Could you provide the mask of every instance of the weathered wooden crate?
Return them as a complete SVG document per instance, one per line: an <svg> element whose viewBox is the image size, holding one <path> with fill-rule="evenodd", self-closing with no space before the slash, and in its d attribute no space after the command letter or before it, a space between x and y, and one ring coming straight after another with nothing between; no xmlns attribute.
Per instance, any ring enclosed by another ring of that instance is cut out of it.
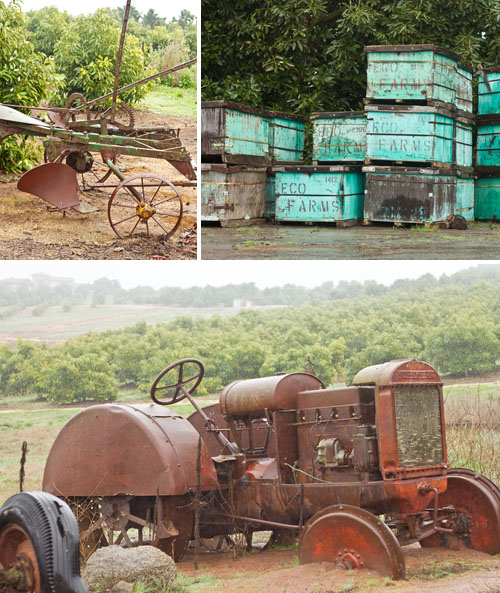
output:
<svg viewBox="0 0 500 593"><path fill-rule="evenodd" d="M292 163L303 161L304 157L305 124L306 118L300 116L282 112L268 111L269 133L269 154L273 162Z"/></svg>
<svg viewBox="0 0 500 593"><path fill-rule="evenodd" d="M500 114L500 67L491 68L483 70L479 78L478 93L478 114L482 115L491 114Z"/></svg>
<svg viewBox="0 0 500 593"><path fill-rule="evenodd" d="M366 134L366 113L359 112L333 112L313 113L311 117L313 125L313 162L318 163L351 162L358 162L363 163L365 156Z"/></svg>
<svg viewBox="0 0 500 593"><path fill-rule="evenodd" d="M457 64L459 60L459 56L445 49L432 45L426 45L404 45L366 46L364 51L368 54L367 69L367 91L366 96L369 101L383 100L416 102L417 101L440 101L456 105L457 73Z"/></svg>
<svg viewBox="0 0 500 593"><path fill-rule="evenodd" d="M398 105L367 105L367 131L366 160L367 164L374 164L378 161L386 161L394 163L423 163L434 166L453 165L468 167L472 166L472 141L473 117L458 116L455 112L441 107Z"/></svg>
<svg viewBox="0 0 500 593"><path fill-rule="evenodd" d="M275 196L276 200L275 213L276 220L281 221L321 222L354 223L362 218L363 214L364 182L364 176L360 166L352 166L339 165L335 166L306 166L272 167L275 175Z"/></svg>
<svg viewBox="0 0 500 593"><path fill-rule="evenodd" d="M266 208L265 215L266 219L275 219L275 203L276 205L275 187L276 181L275 174L272 170L268 170L267 176L266 197Z"/></svg>
<svg viewBox="0 0 500 593"><path fill-rule="evenodd" d="M202 159L206 161L267 166L271 164L271 158L269 154L269 129L268 116L266 111L247 106L225 101L213 101L209 102L202 102L201 117L202 132L201 130Z"/></svg>
<svg viewBox="0 0 500 593"><path fill-rule="evenodd" d="M423 169L415 167L385 167L372 166L362 168L366 175L366 183L364 207L364 218L371 221L414 223L435 222L444 220L450 214L461 215L467 220L474 219L474 179L472 174L464 174L458 169Z"/></svg>
<svg viewBox="0 0 500 593"><path fill-rule="evenodd" d="M266 210L266 200L267 172L265 168L259 168L235 165L215 164L203 163L202 167L201 184L201 221L219 221L224 224L230 221L238 221L242 224L248 223L253 220L264 218Z"/></svg>
<svg viewBox="0 0 500 593"><path fill-rule="evenodd" d="M473 84L472 82L474 70L468 65L458 61L457 66L456 104L456 107L460 110L470 113L473 113Z"/></svg>
<svg viewBox="0 0 500 593"><path fill-rule="evenodd" d="M496 115L483 115L477 117L477 130L476 153L476 164L479 170L483 167L500 167L500 114Z"/></svg>
<svg viewBox="0 0 500 593"><path fill-rule="evenodd" d="M500 169L497 173L483 174L476 180L475 185L474 203L475 209L475 218L479 220L496 220L500 219Z"/></svg>

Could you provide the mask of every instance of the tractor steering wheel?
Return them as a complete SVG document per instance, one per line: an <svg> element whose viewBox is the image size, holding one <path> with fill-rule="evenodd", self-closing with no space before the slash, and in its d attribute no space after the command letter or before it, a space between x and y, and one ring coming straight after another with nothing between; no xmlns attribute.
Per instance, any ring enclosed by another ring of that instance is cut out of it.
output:
<svg viewBox="0 0 500 593"><path fill-rule="evenodd" d="M161 371L155 379L151 387L150 394L152 400L156 403L162 405L171 405L184 399L188 394L191 395L200 383L204 374L204 366L200 360L193 358L185 358L177 361L171 364ZM162 386L158 386L162 378L178 366L177 382L171 382ZM199 366L199 371L195 374L184 380L184 366L187 364L193 364ZM171 395L170 399L158 399L156 393L165 390L167 395ZM173 395L170 394L173 390Z"/></svg>

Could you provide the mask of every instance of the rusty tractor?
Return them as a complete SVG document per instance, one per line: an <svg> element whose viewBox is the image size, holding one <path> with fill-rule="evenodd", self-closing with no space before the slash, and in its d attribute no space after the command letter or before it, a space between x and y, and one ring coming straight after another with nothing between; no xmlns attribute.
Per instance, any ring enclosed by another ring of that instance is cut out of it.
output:
<svg viewBox="0 0 500 593"><path fill-rule="evenodd" d="M80 567L78 525L66 503L52 495L42 492L18 493L9 498L0 509L0 592L5 593L88 593L80 577Z"/></svg>
<svg viewBox="0 0 500 593"><path fill-rule="evenodd" d="M278 538L287 533L299 537L299 562L330 562L345 569L371 568L393 579L405 578L405 562L401 547L418 541L424 547L443 546L455 549L466 547L492 554L500 553L500 491L490 480L470 470L448 468L443 407L442 383L437 372L429 364L415 360L398 360L360 370L349 387L328 389L313 372L301 372L233 382L222 390L219 403L201 408L192 395L204 375L201 361L185 358L165 368L151 385L152 404L138 405L114 404L93 406L79 413L63 428L54 443L45 468L43 489L67 500L79 521L82 556L87 557L99 546L114 543L130 546L149 542L180 559L191 539L244 533L249 539L254 531L270 531ZM187 397L196 410L187 420L168 407Z"/></svg>

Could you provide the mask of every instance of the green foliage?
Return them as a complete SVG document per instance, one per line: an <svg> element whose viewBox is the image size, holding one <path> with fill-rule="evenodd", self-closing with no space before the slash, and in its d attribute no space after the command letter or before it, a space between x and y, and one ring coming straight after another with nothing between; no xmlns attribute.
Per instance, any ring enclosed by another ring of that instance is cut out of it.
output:
<svg viewBox="0 0 500 593"><path fill-rule="evenodd" d="M478 372L490 370L494 367L499 356L500 341L495 333L496 329L491 321L489 308L469 306L463 310L441 321L432 331L426 350L427 354L443 372L448 372L466 375L470 372Z"/></svg>
<svg viewBox="0 0 500 593"><path fill-rule="evenodd" d="M70 23L73 19L66 11L61 12L54 6L47 6L35 11L28 11L27 16L28 20L27 27L31 34L30 39L34 45L37 52L42 52L49 57L53 55L56 42L64 36Z"/></svg>
<svg viewBox="0 0 500 593"><path fill-rule="evenodd" d="M253 284L192 289L164 288L157 291L143 286L125 292L116 281L101 279L90 285L50 285L24 283L17 294L8 281L0 283L0 302L9 310L22 293L27 303L42 311L46 306L64 303L97 302L119 298L120 302L180 304L189 297L200 305L215 302L223 305L227 294L251 297L266 303L291 305L264 311L249 309L228 317L215 316L208 318L177 317L173 322L150 326L143 322L122 330L86 334L51 348L41 344L19 341L16 348L0 347L0 394L32 394L54 402L99 401L114 399L117 385L135 385L147 393L153 379L166 365L181 358L194 357L202 360L206 368L205 378L196 393L202 395L215 391L234 380L273 375L278 372L303 371L311 362L317 375L327 384L348 380L363 367L395 359L415 357L428 361L441 372L460 375L486 372L495 369L499 360L500 324L500 266L486 265L437 279L428 274L416 280L398 280L390 288L373 282L342 282L335 286L329 282L310 290L292 286L260 291Z"/></svg>
<svg viewBox="0 0 500 593"><path fill-rule="evenodd" d="M33 44L29 41L25 18L21 11L18 1L14 0L10 4L6 4L0 0L0 102L9 104L22 105L38 105L41 100L49 98L52 93L59 86L59 80L56 74L53 60L40 53L36 52ZM32 139L28 140L15 137L11 137L1 143L0 148L0 168L7 172L17 173L30 168L39 160L41 152L34 144Z"/></svg>
<svg viewBox="0 0 500 593"><path fill-rule="evenodd" d="M142 23L146 28L153 29L160 27L165 26L165 19L158 16L154 10L150 8L147 13L146 12L142 18Z"/></svg>
<svg viewBox="0 0 500 593"><path fill-rule="evenodd" d="M148 40L152 49L149 65L154 72L159 72L175 66L187 61L191 58L189 46L187 44L183 29L178 26L168 28L168 32L155 29L149 33ZM168 76L172 82L171 85L178 85L180 80L186 80L186 73L191 76L190 72L195 71L191 67L188 71L184 70L177 71Z"/></svg>
<svg viewBox="0 0 500 593"><path fill-rule="evenodd" d="M47 303L43 303L33 308L32 313L33 316L39 316L43 314L47 309L48 308L48 304Z"/></svg>
<svg viewBox="0 0 500 593"><path fill-rule="evenodd" d="M0 168L7 172L14 173L21 173L32 168L40 163L43 156L43 150L42 145L36 142L32 137L14 136L9 136L0 143Z"/></svg>
<svg viewBox="0 0 500 593"><path fill-rule="evenodd" d="M292 111L306 115L314 111L362 110L366 86L366 61L363 49L365 45L433 43L456 52L467 62L497 65L500 51L500 8L497 0L444 0L238 0L228 3L221 0L202 0L202 22L203 100L222 99L233 100L261 107Z"/></svg>
<svg viewBox="0 0 500 593"><path fill-rule="evenodd" d="M54 55L58 71L65 75L67 94L80 91L88 100L113 91L114 73L120 35L120 28L106 9L100 9L90 16L79 16L70 25L65 35L55 44ZM125 86L150 74L145 65L145 57L139 39L129 33L124 49L119 82L119 86ZM149 85L141 85L120 95L125 102L132 104L138 101L146 95L150 87Z"/></svg>
<svg viewBox="0 0 500 593"><path fill-rule="evenodd" d="M80 356L59 358L46 367L45 372L38 385L39 390L45 394L49 403L62 404L90 401L110 401L115 400L118 392L116 380L107 363L98 354L87 353Z"/></svg>
<svg viewBox="0 0 500 593"><path fill-rule="evenodd" d="M169 42L169 34L165 26L157 26L147 31L146 35L146 39L148 46L152 51L156 51L161 48L167 46Z"/></svg>

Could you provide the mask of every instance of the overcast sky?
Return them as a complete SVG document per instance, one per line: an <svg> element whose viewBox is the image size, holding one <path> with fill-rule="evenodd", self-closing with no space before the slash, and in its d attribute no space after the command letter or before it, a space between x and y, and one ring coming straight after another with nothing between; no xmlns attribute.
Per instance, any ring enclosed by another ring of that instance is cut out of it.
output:
<svg viewBox="0 0 500 593"><path fill-rule="evenodd" d="M99 8L104 7L116 8L117 6L125 7L127 0L85 0L82 4L69 2L66 0L21 0L23 13L32 10L37 10L45 6L56 6L61 12L65 10L73 15L84 14L90 14ZM182 9L186 9L199 17L200 0L184 0L180 3L163 0L133 0L132 4L140 13L145 14L151 7L161 17L166 17L168 21L179 15Z"/></svg>
<svg viewBox="0 0 500 593"><path fill-rule="evenodd" d="M69 277L80 283L90 283L99 278L104 277L118 280L123 288L129 288L140 285L158 288L162 286L177 286L181 287L234 284L253 282L260 288L283 285L289 283L310 287L317 286L327 281L332 281L336 284L341 280L353 281L375 280L387 285L400 278L415 278L430 272L437 277L479 264L492 262L466 261L384 261L214 261L112 261L0 261L0 280L7 278L29 278L32 274L41 272L56 276Z"/></svg>

